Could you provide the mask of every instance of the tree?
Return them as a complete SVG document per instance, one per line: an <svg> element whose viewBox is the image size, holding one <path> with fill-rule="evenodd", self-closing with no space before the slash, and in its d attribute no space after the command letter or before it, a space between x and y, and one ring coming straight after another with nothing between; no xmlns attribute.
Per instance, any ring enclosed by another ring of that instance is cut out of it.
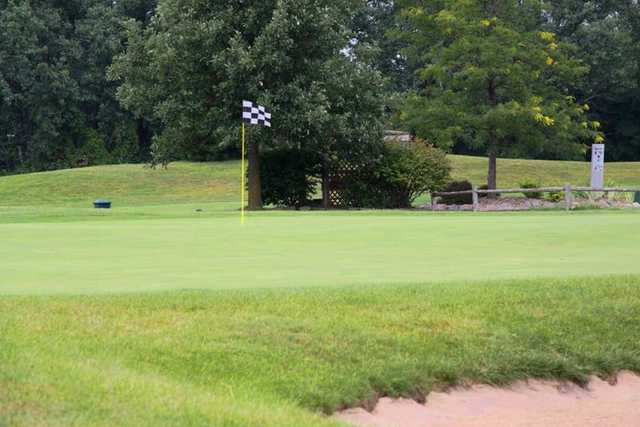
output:
<svg viewBox="0 0 640 427"><path fill-rule="evenodd" d="M381 80L378 74L365 64L347 57L344 52L352 38L351 19L355 10L363 5L360 1L268 0L249 4L219 0L168 0L160 2L152 22L144 29L140 23L128 23L128 50L113 63L110 76L121 84L117 94L123 105L139 116L149 117L164 128L154 144L155 160L164 162L174 159L208 160L227 147L237 147L242 99L252 100L268 107L273 115L273 129L249 128L249 207L256 210L262 206L259 158L260 150L272 147L295 147L320 153L326 158L345 144L362 147L381 140L380 117L382 111L379 92Z"/></svg>
<svg viewBox="0 0 640 427"><path fill-rule="evenodd" d="M123 110L115 97L115 85L106 79L106 69L115 54L123 49L124 33L122 24L123 16L118 8L126 2L113 2L101 0L70 0L62 2L57 0L0 0L0 173L11 173L17 171L43 170L97 163L134 161L145 157L144 144L136 144L145 139L132 115Z"/></svg>
<svg viewBox="0 0 640 427"><path fill-rule="evenodd" d="M0 12L0 170L9 171L20 169L45 169L51 165L63 165L66 154L78 129L75 125L78 121L77 101L79 97L79 87L72 77L66 60L72 60L78 53L63 35L66 24L56 11L49 10L45 13L31 7L29 2L10 1Z"/></svg>
<svg viewBox="0 0 640 427"><path fill-rule="evenodd" d="M423 62L419 72L424 88L410 96L401 115L402 122L418 135L442 148L449 148L457 142L473 148L481 147L489 156L488 187L495 190L497 181L496 160L499 155L518 155L545 152L557 157L574 157L584 152L584 142L594 138L601 142L603 137L597 130L599 124L586 120L588 106L578 104L570 91L570 83L580 78L589 70L571 57L572 47L559 41L554 33L541 31L542 11L540 1L476 0L445 0L422 5L407 1L402 10L402 16L411 29L402 35L408 44L407 54Z"/></svg>
<svg viewBox="0 0 640 427"><path fill-rule="evenodd" d="M608 160L640 160L640 124L637 119L640 112L640 53L638 49L640 42L637 17L640 16L640 4L633 0L560 0L548 3L545 26L564 40L571 42L577 47L576 56L589 66L589 72L576 88L577 98L592 105L591 116L602 123L602 131L606 136L608 144L607 155Z"/></svg>
<svg viewBox="0 0 640 427"><path fill-rule="evenodd" d="M401 22L395 19L398 9L397 2L392 0L369 0L364 7L359 8L353 19L353 25L355 33L351 43L351 53L357 57L363 57L385 76L388 84L386 89L392 93L400 93L414 88L416 83L415 68L401 52L405 45L400 38L391 36L396 32L402 29Z"/></svg>

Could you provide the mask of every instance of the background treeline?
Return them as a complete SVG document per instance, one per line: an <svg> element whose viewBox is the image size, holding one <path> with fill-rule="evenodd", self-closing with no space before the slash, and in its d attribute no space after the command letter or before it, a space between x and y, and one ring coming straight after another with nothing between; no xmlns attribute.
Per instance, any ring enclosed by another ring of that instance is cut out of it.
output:
<svg viewBox="0 0 640 427"><path fill-rule="evenodd" d="M144 119L135 117L121 107L116 97L116 84L108 80L106 75L114 57L126 48L125 21L133 19L144 23L151 18L156 0L0 0L0 173L57 169L84 165L148 160L152 130Z"/></svg>
<svg viewBox="0 0 640 427"><path fill-rule="evenodd" d="M576 105L588 105L589 123L599 122L608 145L609 160L640 160L640 10L636 0L557 0L540 4L531 21L508 11L508 1L478 1L474 11L460 9L455 1L281 1L115 0L0 0L0 174L110 163L176 159L209 160L237 156L237 101L246 96L274 106L276 117L287 123L270 135L255 134L256 139L275 140L288 149L306 149L325 158L341 150L341 144L376 137L381 129L370 122L378 117L384 126L405 129L429 140L438 140L425 126L456 130L455 126L415 113L435 110L437 103L457 92L435 93L431 87L449 84L439 74L474 64L440 62L436 70L433 58L458 52L460 58L469 57L459 46L479 35L467 25L479 10L490 11L519 31L555 33L555 39L544 41L562 47L563 54L576 63L561 77L541 71L546 87L531 91L542 93L552 87L575 98ZM534 158L574 158L584 156L584 150L562 150L534 143L497 154ZM477 143L482 134L452 134L447 149L456 153L488 155L492 145ZM455 44L446 26L450 24L457 28ZM513 41L530 47L529 38ZM464 114L464 103L455 105ZM489 18L487 29L495 28Z"/></svg>

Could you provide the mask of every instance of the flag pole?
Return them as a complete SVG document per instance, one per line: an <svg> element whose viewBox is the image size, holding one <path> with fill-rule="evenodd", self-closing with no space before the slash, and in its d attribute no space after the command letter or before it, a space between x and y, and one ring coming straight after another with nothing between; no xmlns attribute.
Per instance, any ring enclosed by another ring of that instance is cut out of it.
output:
<svg viewBox="0 0 640 427"><path fill-rule="evenodd" d="M245 153L246 149L245 148L246 144L245 139L245 124L243 121L242 126L242 132L241 165L241 225L245 225L245 175Z"/></svg>

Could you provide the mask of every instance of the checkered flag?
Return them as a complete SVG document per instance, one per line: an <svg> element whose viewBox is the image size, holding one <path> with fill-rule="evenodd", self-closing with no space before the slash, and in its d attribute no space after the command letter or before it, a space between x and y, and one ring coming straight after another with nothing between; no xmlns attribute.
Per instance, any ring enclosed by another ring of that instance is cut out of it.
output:
<svg viewBox="0 0 640 427"><path fill-rule="evenodd" d="M243 101L243 121L248 124L256 125L260 125L268 127L271 127L271 113L266 111L265 107L255 104L250 101Z"/></svg>

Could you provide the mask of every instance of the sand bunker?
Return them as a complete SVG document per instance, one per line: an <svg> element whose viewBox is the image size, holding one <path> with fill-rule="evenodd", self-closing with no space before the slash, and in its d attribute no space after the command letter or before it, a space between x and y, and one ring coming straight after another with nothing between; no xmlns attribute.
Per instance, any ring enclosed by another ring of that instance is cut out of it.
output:
<svg viewBox="0 0 640 427"><path fill-rule="evenodd" d="M630 373L621 373L614 385L594 377L586 390L572 384L549 381L518 382L505 390L481 385L466 389L456 388L447 393L429 393L425 405L406 399L381 399L372 414L362 409L351 409L340 412L336 417L353 425L367 427L530 427L534 426L557 427L640 427L640 376Z"/></svg>

